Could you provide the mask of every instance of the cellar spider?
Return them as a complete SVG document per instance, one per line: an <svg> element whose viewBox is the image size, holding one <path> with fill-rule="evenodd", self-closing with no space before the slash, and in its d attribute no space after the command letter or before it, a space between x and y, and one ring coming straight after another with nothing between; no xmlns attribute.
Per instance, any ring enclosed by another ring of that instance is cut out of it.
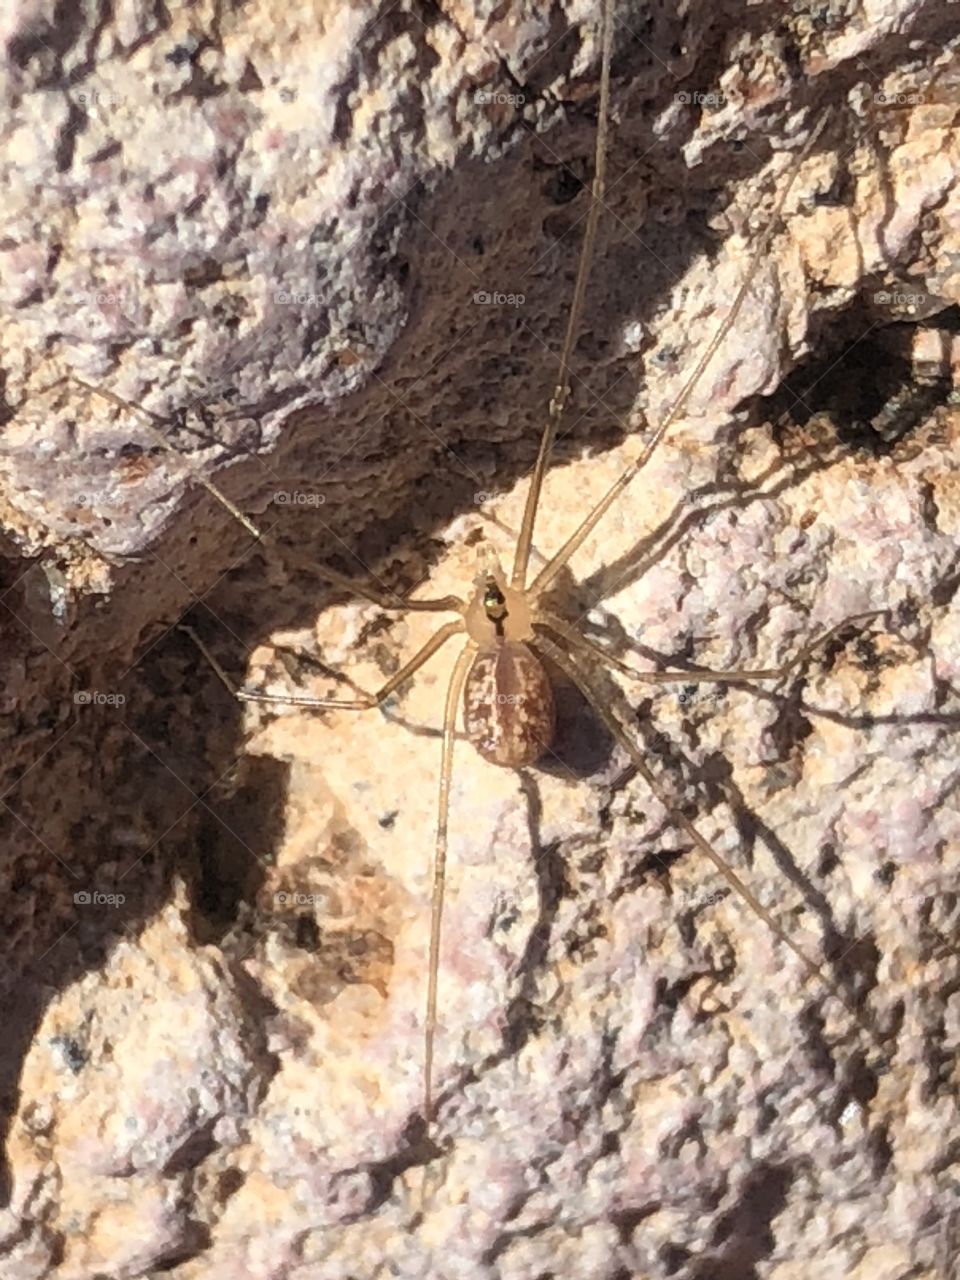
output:
<svg viewBox="0 0 960 1280"><path fill-rule="evenodd" d="M378 709L454 637L464 638L444 696L423 1046L423 1118L428 1130L435 1118L434 1073L440 951L454 747L461 710L465 736L487 761L513 769L534 763L550 749L555 729L554 694L541 658L547 658L577 686L670 818L771 931L855 1018L863 1019L824 971L789 937L729 863L676 804L617 715L595 691L591 672L605 666L632 680L654 684L784 680L807 660L813 651L850 624L880 616L875 613L854 615L817 638L781 667L639 671L574 629L554 604L558 579L580 547L633 481L683 411L712 358L735 323L757 267L766 254L795 178L820 134L823 122L813 130L793 161L770 218L754 247L745 276L729 309L673 403L639 453L550 558L535 572L530 571L533 537L541 494L561 417L571 389L571 357L576 344L597 227L604 197L609 111L613 0L605 0L602 21L602 56L594 170L576 279L559 361L559 371L526 496L522 521L509 574L489 548L483 546L470 592L465 596L400 601L323 565L308 565L319 577L386 610L454 613L378 690L348 699L272 693L237 688L210 649L190 628L186 630L231 694L246 702L349 711ZM193 475L260 542L267 535L211 482L194 470ZM111 392L74 380L126 408L135 408ZM141 408L156 435L158 420Z"/></svg>

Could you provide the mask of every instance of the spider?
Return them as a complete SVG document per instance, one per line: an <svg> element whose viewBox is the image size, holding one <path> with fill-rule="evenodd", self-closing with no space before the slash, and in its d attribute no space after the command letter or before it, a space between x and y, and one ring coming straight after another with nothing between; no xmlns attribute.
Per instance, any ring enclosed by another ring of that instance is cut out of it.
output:
<svg viewBox="0 0 960 1280"><path fill-rule="evenodd" d="M613 0L605 0L602 19L602 54L594 171L576 280L559 361L559 369L528 488L512 564L507 571L487 545L481 546L476 573L466 596L397 600L324 565L309 564L318 576L386 610L453 614L378 690L348 699L262 692L237 687L205 642L192 629L184 627L225 686L241 701L357 712L379 708L451 640L463 641L446 689L442 728L423 1046L423 1119L428 1129L435 1120L434 1073L440 957L454 745L461 716L466 737L484 759L509 769L532 765L551 748L556 720L554 696L543 659L549 659L582 693L670 818L771 931L854 1017L862 1017L826 973L789 937L729 863L674 801L630 732L595 689L593 672L604 666L635 681L689 687L708 682L781 681L801 667L815 649L852 624L877 617L876 613L854 615L808 644L784 666L752 669L642 671L630 666L573 627L557 605L558 580L591 533L631 485L685 407L712 358L735 323L757 267L767 252L792 185L821 133L824 121L812 130L794 160L767 225L754 246L744 279L729 309L671 407L644 444L636 460L624 470L553 555L534 572L531 567L534 533L543 486L559 425L571 388L571 361L576 344L598 222L603 207L610 100ZM211 482L195 471L194 476L257 540L268 541L264 532ZM126 408L134 407L109 392L81 383ZM147 415L154 433L169 448L152 415Z"/></svg>

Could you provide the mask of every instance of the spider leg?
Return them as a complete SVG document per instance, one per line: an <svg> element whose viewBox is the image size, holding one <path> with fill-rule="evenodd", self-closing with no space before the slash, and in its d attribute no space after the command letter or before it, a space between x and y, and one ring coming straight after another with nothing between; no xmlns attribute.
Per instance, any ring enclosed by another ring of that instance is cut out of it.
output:
<svg viewBox="0 0 960 1280"><path fill-rule="evenodd" d="M561 416L570 390L570 360L577 337L592 256L592 250L604 192L606 160L606 140L608 127L613 24L613 0L604 0L603 18L601 74L594 175L575 285L559 365L558 381L552 396L525 505L511 576L511 587L521 590L525 587L535 521L541 489Z"/></svg>
<svg viewBox="0 0 960 1280"><path fill-rule="evenodd" d="M168 451L177 452L160 429L163 424L163 420L146 408L126 400L112 391L87 382L75 374L71 373L67 375L69 380L123 409L140 414L154 438ZM216 486L203 475L197 467L189 466L191 476L219 502L258 540L262 540L264 536L253 522Z"/></svg>
<svg viewBox="0 0 960 1280"><path fill-rule="evenodd" d="M810 641L783 665L771 668L737 668L718 671L702 668L686 670L640 671L620 659L586 636L572 632L568 625L548 612L541 609L535 614L534 627L547 629L555 638L565 642L631 678L657 684L673 683L692 684L708 682L730 682L748 680L781 680L804 664L813 653L836 635L854 624L884 616L886 610L877 610L850 616Z"/></svg>
<svg viewBox="0 0 960 1280"><path fill-rule="evenodd" d="M278 545L269 534L241 511L225 494L182 454L177 451L160 429L164 421L145 407L126 400L109 389L96 386L71 373L67 378L85 389L128 411L140 414L151 434L165 450L177 453L187 465L190 476L243 525L256 541L276 551ZM318 564L293 548L284 548L284 558L295 561L310 572L332 584L361 597L386 610L407 610L425 612L457 611L463 608L463 601L452 594L442 598L411 601L357 581L325 565Z"/></svg>
<svg viewBox="0 0 960 1280"><path fill-rule="evenodd" d="M465 602L459 597L451 594L444 597L421 600L413 600L373 588L327 566L297 555L290 556L289 550L284 548L284 557L298 560L312 573L332 584L361 597L385 610L423 612L441 612L462 611Z"/></svg>
<svg viewBox="0 0 960 1280"><path fill-rule="evenodd" d="M437 998L441 929L444 893L450 793L457 713L465 681L478 646L469 640L455 663L448 686L444 714L442 754L438 798L438 810L434 859L428 982L424 1043L424 1121L429 1129L433 1115L432 1080L437 1014Z"/></svg>
<svg viewBox="0 0 960 1280"><path fill-rule="evenodd" d="M744 279L735 296L728 313L720 325L673 404L643 449L639 457L623 471L560 549L539 572L529 590L535 595L543 594L548 588L604 515L647 462L666 432L682 412L707 366L735 322L743 302L752 285L759 264L767 256L772 238L788 196L801 167L821 133L828 117L824 116L812 132L793 163L769 220L754 249Z"/></svg>
<svg viewBox="0 0 960 1280"><path fill-rule="evenodd" d="M284 694L272 694L238 688L205 643L190 627L184 625L179 628L190 637L229 692L240 701L330 709L367 710L377 707L409 677L428 661L448 639L463 630L462 620L456 619L439 628L412 658L407 662L377 691L352 700L321 698L308 695Z"/></svg>
<svg viewBox="0 0 960 1280"><path fill-rule="evenodd" d="M579 637L569 634L566 638L570 651L540 633L537 646L559 666L582 692L601 719L614 739L622 746L656 798L676 825L713 864L731 887L766 925L777 939L787 946L801 962L807 974L816 978L870 1036L875 1043L880 1043L878 1034L865 1012L852 1005L838 987L810 957L789 937L727 861L701 833L695 825L670 798L666 790L648 765L641 750L628 733L618 717L604 700L597 695L579 662L580 657L589 658L591 653L580 648Z"/></svg>

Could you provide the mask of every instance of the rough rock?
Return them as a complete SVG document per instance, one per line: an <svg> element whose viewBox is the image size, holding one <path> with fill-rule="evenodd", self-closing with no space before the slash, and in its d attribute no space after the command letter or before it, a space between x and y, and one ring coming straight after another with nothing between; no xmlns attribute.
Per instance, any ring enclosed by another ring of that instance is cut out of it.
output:
<svg viewBox="0 0 960 1280"><path fill-rule="evenodd" d="M536 531L539 557L554 551L660 422L731 304L802 141L823 122L741 310L675 429L572 562L564 605L585 635L636 666L777 667L851 614L883 612L838 634L780 683L658 685L596 674L598 691L632 728L667 789L844 997L831 996L678 832L580 698L561 682L558 744L539 767L511 773L457 743L441 976L435 1131L418 1126L438 741L450 644L380 714L237 706L175 622L184 614L238 684L321 696L377 686L428 637L436 617L384 614L322 585L308 559L421 596L468 591L480 547L509 559L569 306L592 166L599 50L593 6L335 6L79 14L67 24L43 7L6 16L2 366L3 690L5 1207L0 1222L2 1280L173 1275L189 1280L343 1280L353 1276L678 1278L949 1277L957 1249L957 955L960 416L950 384L960 292L960 101L955 24L938 4L888 0L852 11L835 4L618 9L609 179L568 408ZM199 468L270 531L265 550L191 479ZM154 412L165 450L142 417L63 378L69 372Z"/></svg>

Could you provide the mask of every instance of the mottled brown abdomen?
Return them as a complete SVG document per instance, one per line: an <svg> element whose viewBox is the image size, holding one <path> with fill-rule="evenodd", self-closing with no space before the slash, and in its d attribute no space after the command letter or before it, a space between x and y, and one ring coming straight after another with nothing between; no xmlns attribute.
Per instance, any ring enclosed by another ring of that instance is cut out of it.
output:
<svg viewBox="0 0 960 1280"><path fill-rule="evenodd" d="M493 763L509 766L529 765L545 752L554 738L555 712L552 688L542 664L532 650L522 643L503 642L493 648L479 650L468 675L464 690L464 717L467 736L482 756Z"/></svg>

